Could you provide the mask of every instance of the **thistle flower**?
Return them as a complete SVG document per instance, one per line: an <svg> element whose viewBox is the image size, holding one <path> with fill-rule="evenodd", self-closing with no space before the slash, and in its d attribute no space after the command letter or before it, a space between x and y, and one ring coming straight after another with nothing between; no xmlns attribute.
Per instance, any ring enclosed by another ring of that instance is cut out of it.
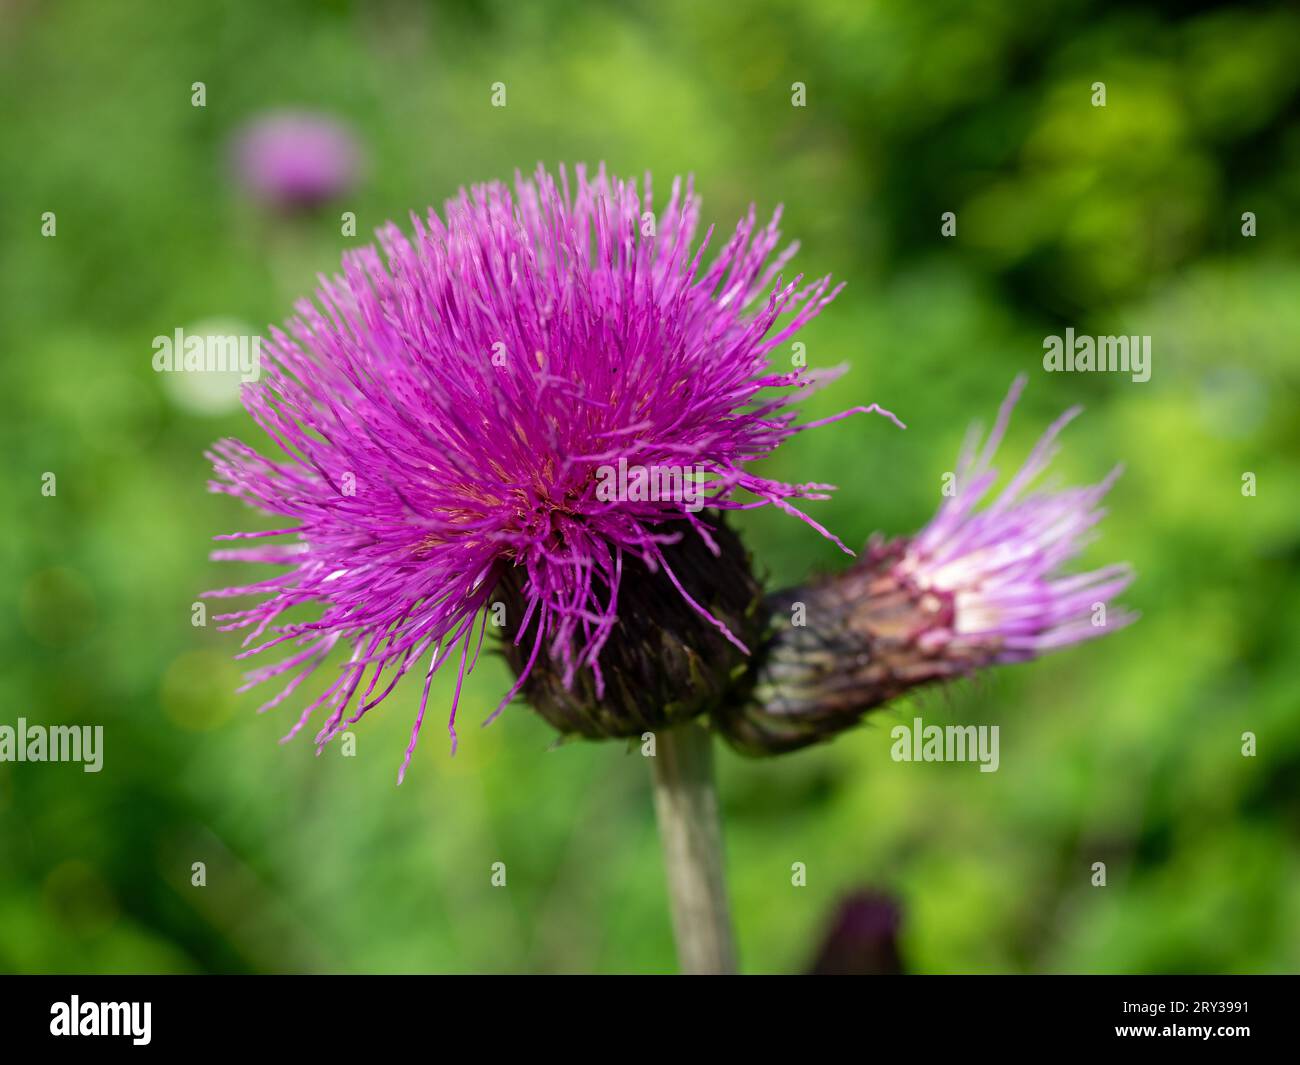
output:
<svg viewBox="0 0 1300 1065"><path fill-rule="evenodd" d="M829 280L780 279L796 246L779 251L778 214L760 228L752 208L707 267L703 257L713 231L692 251L700 210L691 183L675 182L667 205L656 219L650 189L578 168L573 186L565 171L476 187L413 223L411 239L391 223L378 232L383 257L372 246L344 253L342 275L322 279L314 302L300 301L286 331L271 329L260 382L245 391L245 406L284 454L275 460L236 440L221 441L210 455L218 477L210 486L285 520L269 533L236 533L226 539L270 537L276 544L217 552L213 557L289 566L276 577L207 594L266 596L258 605L221 617L224 629L248 629L243 658L288 645L286 657L251 672L248 682L285 681L264 709L285 701L340 646L351 650L340 674L301 713L286 740L326 705L320 745L381 702L417 663L426 660L420 706L401 771L406 770L426 711L433 674L450 659L458 675L448 725L454 748L456 707L464 678L478 660L492 603L502 602L517 680L490 718L522 691L558 728L587 735L627 735L703 712L731 685L766 619L743 549L714 513L768 504L831 536L791 501L826 498L829 484L782 484L747 469L797 432L858 412L888 413L873 405L799 425L790 404L831 375L773 371L767 358L836 296ZM689 471L667 498L602 492L602 467ZM317 604L316 620L284 621L286 610Z"/></svg>
<svg viewBox="0 0 1300 1065"><path fill-rule="evenodd" d="M233 148L236 177L255 198L274 208L288 212L310 209L348 192L359 177L361 166L361 151L351 131L342 123L328 115L302 111L276 111L267 113L248 124L235 138Z"/></svg>
<svg viewBox="0 0 1300 1065"><path fill-rule="evenodd" d="M1030 489L1057 453L1056 437L1082 408L1071 407L1049 427L1020 470L984 510L977 509L998 479L991 464L1026 380L1021 376L1014 383L982 448L974 426L957 465L956 490L920 534L888 543L875 537L863 558L844 573L772 596L767 602L774 630L763 650L752 695L744 704L720 708L719 721L732 744L752 754L777 753L823 740L856 723L865 712L919 684L965 676L992 664L1021 661L1111 632L1131 622L1135 616L1110 605L1134 577L1125 564L1069 576L1061 570L1086 544L1090 530L1105 516L1099 504L1121 471L1118 467L1097 485L1060 490Z"/></svg>

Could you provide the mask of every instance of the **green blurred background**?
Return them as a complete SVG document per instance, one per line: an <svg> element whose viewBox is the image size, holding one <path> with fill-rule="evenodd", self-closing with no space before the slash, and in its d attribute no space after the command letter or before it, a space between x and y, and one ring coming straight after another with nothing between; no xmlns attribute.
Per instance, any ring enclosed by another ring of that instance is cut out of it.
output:
<svg viewBox="0 0 1300 1065"><path fill-rule="evenodd" d="M208 319L278 322L347 246L468 184L546 163L605 160L616 173L696 174L706 219L728 229L749 203L786 206L785 231L803 242L797 265L848 281L843 295L803 336L810 366L852 365L848 376L812 401L815 415L874 399L898 411L908 431L865 417L800 436L767 465L772 476L835 481L841 491L812 512L849 542L914 530L932 514L968 421L991 416L1015 372L1031 374L1002 458L1017 461L1060 408L1083 401L1057 468L1075 482L1127 463L1089 563L1131 560L1141 577L1125 598L1144 618L1123 634L897 706L832 745L765 763L719 756L729 867L745 970L802 971L839 897L864 885L893 892L904 908L902 954L916 972L1295 971L1300 968L1300 464L1300 227L1300 15L1293 5L893 2L539 4L14 2L0 2L0 264L5 462L0 720L104 725L105 770L0 763L0 969L8 971L671 971L675 965L645 764L618 744L552 746L550 730L520 705L449 753L435 708L404 786L393 785L418 693L410 683L360 726L354 759L333 745L318 760L308 736L280 747L292 709L253 715L266 692L236 696L235 636L190 624L197 591L230 583L234 569L207 561L211 535L255 524L235 501L207 494L203 449L220 435L253 435L242 411L208 418L177 404L150 366L152 337ZM225 146L240 122L283 105L331 111L355 127L371 163L358 191L315 215L288 221L255 209L229 183ZM1001 725L1001 770L891 762L889 727L917 713L932 721ZM1152 379L1042 372L1042 338L1070 326L1089 334L1151 334ZM814 532L776 513L750 513L740 527L776 584L844 563ZM487 714L507 682L497 658L472 675L461 720ZM340 237L343 210L357 212L359 238ZM942 212L957 212L957 237L940 237ZM207 887L190 886L193 861L207 863ZM192 82L207 84L207 107L191 107ZM791 107L791 83L806 83L807 107ZM1107 862L1108 886L1091 886L1093 862ZM57 212L57 237L41 237L44 211ZM44 471L58 474L58 496L41 496ZM507 107L489 106L495 81L507 84ZM488 882L496 861L507 863L507 888ZM791 886L792 862L806 863L807 887ZM1107 107L1091 106L1093 82L1107 84ZM1242 757L1244 731L1258 736L1258 756ZM1258 236L1241 235L1244 211L1257 215Z"/></svg>

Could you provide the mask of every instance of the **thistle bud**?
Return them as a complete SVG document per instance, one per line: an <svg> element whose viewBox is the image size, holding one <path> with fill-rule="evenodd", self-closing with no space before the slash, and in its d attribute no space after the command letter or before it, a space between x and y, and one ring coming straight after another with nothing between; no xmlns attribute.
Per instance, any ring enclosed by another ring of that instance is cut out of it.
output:
<svg viewBox="0 0 1300 1065"><path fill-rule="evenodd" d="M947 644L936 635L951 629L954 607L951 597L921 591L900 575L896 567L906 549L904 543L872 544L862 560L843 573L773 595L768 600L770 631L761 651L749 699L720 709L715 716L725 736L739 751L756 756L788 752L832 737L859 720L868 711L918 685L967 673L994 660L992 649L975 645Z"/></svg>
<svg viewBox="0 0 1300 1065"><path fill-rule="evenodd" d="M1049 428L1020 471L988 507L975 510L998 476L990 465L1025 380L1016 381L982 450L973 435L958 464L958 491L917 536L888 543L874 538L862 559L844 572L770 598L770 630L756 660L754 682L746 701L721 707L714 717L723 734L741 751L755 755L782 753L825 740L856 724L870 710L916 686L966 675L992 664L1020 661L1116 630L1135 617L1109 604L1133 579L1128 566L1117 565L1078 575L1062 575L1058 568L1081 551L1087 533L1105 514L1098 505L1120 471L1089 487L1024 493L1052 461L1057 434L1079 411L1071 408ZM796 625L795 604L803 606Z"/></svg>

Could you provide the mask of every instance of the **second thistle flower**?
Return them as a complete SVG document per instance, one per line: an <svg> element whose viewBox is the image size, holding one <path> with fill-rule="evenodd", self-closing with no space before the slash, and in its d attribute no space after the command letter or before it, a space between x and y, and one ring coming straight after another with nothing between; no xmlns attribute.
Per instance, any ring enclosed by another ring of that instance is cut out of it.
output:
<svg viewBox="0 0 1300 1065"><path fill-rule="evenodd" d="M1112 602L1133 580L1131 568L1122 564L1070 575L1064 567L1078 554L1105 513L1099 504L1120 472L1118 468L1096 485L1054 490L1033 487L1058 452L1057 437L1081 409L1070 408L1048 428L1021 468L985 506L999 475L992 464L1026 379L1015 381L986 440L969 437L956 469L956 492L918 535L889 542L874 538L862 559L844 572L769 597L772 632L759 653L752 696L715 714L722 731L735 746L750 754L780 753L825 740L858 723L866 712L918 685L969 675L986 666L1023 660L1113 632L1135 619Z"/></svg>

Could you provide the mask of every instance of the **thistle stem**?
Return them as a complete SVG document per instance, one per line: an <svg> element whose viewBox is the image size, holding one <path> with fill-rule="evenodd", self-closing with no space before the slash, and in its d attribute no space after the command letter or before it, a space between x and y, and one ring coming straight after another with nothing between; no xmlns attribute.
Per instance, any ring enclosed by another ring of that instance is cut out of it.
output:
<svg viewBox="0 0 1300 1065"><path fill-rule="evenodd" d="M672 918L680 968L687 975L736 973L736 956L726 888L717 793L713 773L712 736L702 725L692 722L657 733L653 775L655 804L665 863Z"/></svg>

